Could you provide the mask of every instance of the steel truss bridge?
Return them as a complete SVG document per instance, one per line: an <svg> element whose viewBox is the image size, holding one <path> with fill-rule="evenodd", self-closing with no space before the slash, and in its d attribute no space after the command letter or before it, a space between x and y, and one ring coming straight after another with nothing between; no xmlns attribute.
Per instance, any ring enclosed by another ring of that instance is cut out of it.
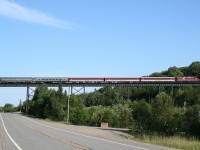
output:
<svg viewBox="0 0 200 150"><path fill-rule="evenodd" d="M173 90L173 87L180 87L189 86L196 87L200 86L200 82L198 81L189 81L185 82L175 81L176 82L161 81L139 82L70 82L62 81L62 87L67 87L71 88L71 94L76 94L85 93L85 88L88 87L104 87L108 86L117 87L158 87L160 92L160 87L172 87ZM27 88L27 100L29 100L32 95L33 97L34 90L31 88L36 87L37 87L42 84L46 84L49 87L58 87L60 83L61 82L49 82L50 81L46 82L35 83L31 82L22 83L14 82L0 82L0 87L23 87Z"/></svg>

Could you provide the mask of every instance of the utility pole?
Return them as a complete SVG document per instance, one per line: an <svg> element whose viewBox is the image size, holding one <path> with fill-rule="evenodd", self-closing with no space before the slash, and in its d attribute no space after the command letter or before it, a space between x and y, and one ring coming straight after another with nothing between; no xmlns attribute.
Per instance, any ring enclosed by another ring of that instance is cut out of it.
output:
<svg viewBox="0 0 200 150"><path fill-rule="evenodd" d="M127 98L129 101L129 85L127 88Z"/></svg>
<svg viewBox="0 0 200 150"><path fill-rule="evenodd" d="M184 113L186 109L186 101L184 101Z"/></svg>
<svg viewBox="0 0 200 150"><path fill-rule="evenodd" d="M161 91L160 86L159 84L158 89L159 95Z"/></svg>
<svg viewBox="0 0 200 150"><path fill-rule="evenodd" d="M29 86L27 86L27 91L26 104L26 113L28 113L29 101Z"/></svg>
<svg viewBox="0 0 200 150"><path fill-rule="evenodd" d="M68 102L67 115L67 123L69 123L69 106L70 94L70 88L69 86L68 93Z"/></svg>
<svg viewBox="0 0 200 150"><path fill-rule="evenodd" d="M20 112L21 114L22 105L21 98L20 101L19 108L20 106L19 110L20 108Z"/></svg>

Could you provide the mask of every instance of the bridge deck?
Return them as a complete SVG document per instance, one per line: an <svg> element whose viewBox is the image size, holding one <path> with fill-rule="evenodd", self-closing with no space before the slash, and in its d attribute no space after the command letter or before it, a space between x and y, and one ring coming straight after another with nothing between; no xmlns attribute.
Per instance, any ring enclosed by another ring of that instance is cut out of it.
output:
<svg viewBox="0 0 200 150"><path fill-rule="evenodd" d="M118 82L114 83L108 83L104 82L100 83L90 83L78 82L80 83L73 82L75 83L69 82L62 82L62 86L65 87L103 87L107 86L120 87L126 87L130 86L135 87L148 87L165 86L163 87L168 86L180 87L187 86L200 86L200 82L196 82L192 81L194 82L132 82L122 83ZM44 83L1 83L0 82L0 87L36 87ZM59 83L47 82L49 83L45 83L49 87L58 87L59 85Z"/></svg>

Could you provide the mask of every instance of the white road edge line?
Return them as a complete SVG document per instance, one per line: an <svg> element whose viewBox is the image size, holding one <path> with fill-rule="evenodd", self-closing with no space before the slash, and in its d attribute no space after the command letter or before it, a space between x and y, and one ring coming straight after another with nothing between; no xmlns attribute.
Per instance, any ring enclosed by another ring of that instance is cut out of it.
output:
<svg viewBox="0 0 200 150"><path fill-rule="evenodd" d="M10 139L17 148L18 150L22 150L18 145L12 138L8 132L4 124L4 122L2 118L1 114L0 112L0 116L2 123L2 124L6 133Z"/></svg>
<svg viewBox="0 0 200 150"><path fill-rule="evenodd" d="M78 133L65 130L49 126L35 121L30 119L23 116L25 119L31 121L35 123L43 126L46 127L57 130L73 134L89 138L102 141L115 144L122 145L123 146L135 148L143 150L151 150L149 149L148 149L140 147L130 145L117 142L109 140L101 139L103 138L98 138L82 134Z"/></svg>

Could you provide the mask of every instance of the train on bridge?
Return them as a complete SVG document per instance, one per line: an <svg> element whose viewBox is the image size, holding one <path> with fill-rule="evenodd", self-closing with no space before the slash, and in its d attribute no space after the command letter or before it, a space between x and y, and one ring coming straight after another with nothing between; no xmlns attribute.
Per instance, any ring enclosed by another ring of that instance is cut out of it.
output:
<svg viewBox="0 0 200 150"><path fill-rule="evenodd" d="M0 77L0 83L60 83L58 82L67 83L125 83L144 82L196 82L200 79L194 76L193 76L191 77Z"/></svg>

